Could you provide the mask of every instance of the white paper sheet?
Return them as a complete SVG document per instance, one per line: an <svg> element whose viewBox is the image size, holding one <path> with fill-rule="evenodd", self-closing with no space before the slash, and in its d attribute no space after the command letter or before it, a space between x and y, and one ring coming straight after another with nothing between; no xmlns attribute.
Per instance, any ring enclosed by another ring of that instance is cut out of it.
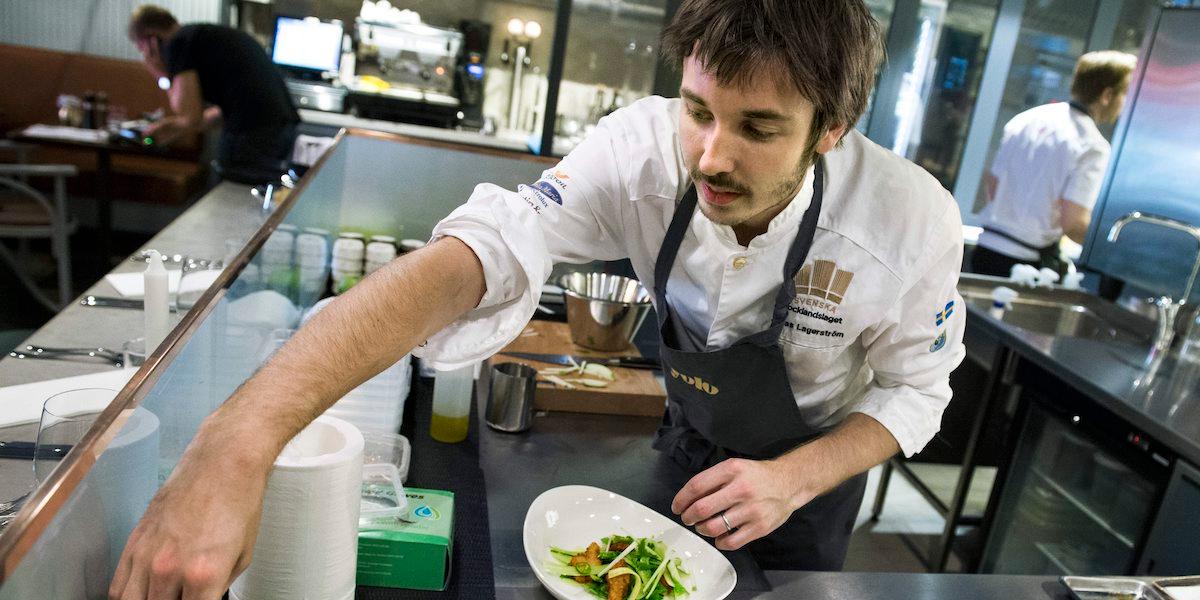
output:
<svg viewBox="0 0 1200 600"><path fill-rule="evenodd" d="M190 272L183 282L183 290L180 289L181 275L180 270L168 270L168 289L172 295L180 293L201 292L208 288L217 278L222 270L213 269ZM144 283L143 274L139 272L132 272L128 273L114 273L106 275L105 279L113 286L122 297L134 299L141 299L144 294Z"/></svg>
<svg viewBox="0 0 1200 600"><path fill-rule="evenodd" d="M137 369L115 369L111 371L37 382L0 388L0 427L38 422L45 402L49 397L62 392L86 388L105 388L114 390L114 396L129 380Z"/></svg>

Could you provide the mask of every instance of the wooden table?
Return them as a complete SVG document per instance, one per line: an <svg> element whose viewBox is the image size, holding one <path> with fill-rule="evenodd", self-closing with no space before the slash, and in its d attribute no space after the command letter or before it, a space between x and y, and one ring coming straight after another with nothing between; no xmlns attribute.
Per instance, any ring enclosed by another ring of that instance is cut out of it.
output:
<svg viewBox="0 0 1200 600"><path fill-rule="evenodd" d="M10 133L9 138L15 141L30 144L88 150L93 151L96 156L96 179L94 192L97 203L97 212L100 254L110 264L115 264L112 253L112 154L147 155L174 158L188 158L192 156L188 153L167 148L148 147L124 142L115 143L109 138L93 140L66 136L41 135L36 133L37 126L33 125ZM88 130L73 128L63 128L77 131L81 133L101 130Z"/></svg>

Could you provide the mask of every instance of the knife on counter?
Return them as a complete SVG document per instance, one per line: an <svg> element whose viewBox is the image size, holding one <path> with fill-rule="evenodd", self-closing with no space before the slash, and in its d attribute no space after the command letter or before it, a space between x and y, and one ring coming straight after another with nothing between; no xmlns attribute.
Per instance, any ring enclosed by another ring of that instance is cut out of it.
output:
<svg viewBox="0 0 1200 600"><path fill-rule="evenodd" d="M657 370L661 370L661 364L658 360L639 356L605 357L591 357L574 355L515 352L500 352L499 354L523 359L569 366L585 362L612 367Z"/></svg>
<svg viewBox="0 0 1200 600"><path fill-rule="evenodd" d="M0 441L0 458L15 459L33 459L36 453L38 458L62 459L70 450L72 445L45 445L40 448L33 442L12 441L8 442Z"/></svg>
<svg viewBox="0 0 1200 600"><path fill-rule="evenodd" d="M88 295L79 300L80 305L94 307L122 308L135 309L140 310L144 308L144 301L139 299L134 299L110 297ZM170 312L177 312L177 306L173 302L169 307Z"/></svg>

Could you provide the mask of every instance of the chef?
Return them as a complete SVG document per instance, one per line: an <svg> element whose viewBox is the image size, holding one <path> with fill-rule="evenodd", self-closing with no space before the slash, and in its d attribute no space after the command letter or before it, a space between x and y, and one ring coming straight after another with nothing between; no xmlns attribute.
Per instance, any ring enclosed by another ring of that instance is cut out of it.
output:
<svg viewBox="0 0 1200 600"><path fill-rule="evenodd" d="M869 468L898 452L916 453L933 437L951 394L947 376L962 359L963 312L956 288L962 249L960 218L954 200L931 176L851 130L870 96L879 48L878 28L861 0L802 2L791 0L685 0L664 35L664 54L682 64L681 99L647 98L609 116L572 154L536 181L509 191L486 183L435 229L433 243L369 277L317 316L205 423L130 539L112 585L114 598L144 598L151 589L170 597L216 598L249 559L267 475L282 445L334 400L411 349L442 368L473 363L494 354L521 332L555 263L630 258L639 277L654 294L670 408L654 444L684 477L670 508L722 549L750 548L765 568L839 569Z"/></svg>
<svg viewBox="0 0 1200 600"><path fill-rule="evenodd" d="M971 259L973 272L1007 277L1015 264L1028 263L1065 274L1067 267L1058 250L1063 235L1082 245L1110 158L1111 146L1096 125L1114 123L1122 110L1136 56L1115 51L1098 51L1082 55L1077 61L1071 87L1071 100L1039 106L1020 113L1004 125L1003 138L992 165L984 179L988 202L980 214L984 230Z"/></svg>

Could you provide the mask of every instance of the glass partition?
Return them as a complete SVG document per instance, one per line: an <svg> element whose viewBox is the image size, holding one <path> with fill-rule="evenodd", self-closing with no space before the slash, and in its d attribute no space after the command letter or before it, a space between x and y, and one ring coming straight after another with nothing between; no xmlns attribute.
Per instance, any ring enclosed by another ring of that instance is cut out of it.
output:
<svg viewBox="0 0 1200 600"><path fill-rule="evenodd" d="M296 327L303 313L327 293L328 255L315 275L292 254L288 238L297 232L332 235L345 230L426 240L436 222L467 198L476 184L486 181L509 187L536 180L553 161L528 155L365 132L345 132L289 198L285 200L167 340L111 403L85 438L46 480L0 537L0 562L3 566L0 599L103 597L125 542L159 485L168 477L203 420L256 370L272 348L272 332Z"/></svg>

